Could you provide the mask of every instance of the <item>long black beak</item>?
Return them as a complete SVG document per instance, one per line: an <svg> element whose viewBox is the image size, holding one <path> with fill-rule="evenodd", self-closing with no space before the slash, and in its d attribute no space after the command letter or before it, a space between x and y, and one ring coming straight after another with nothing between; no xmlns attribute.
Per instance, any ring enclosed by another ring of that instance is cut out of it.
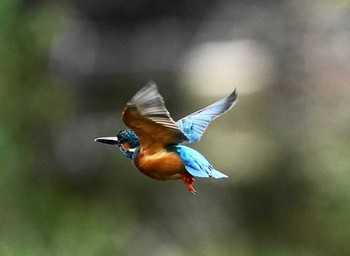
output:
<svg viewBox="0 0 350 256"><path fill-rule="evenodd" d="M96 138L94 141L107 144L113 145L117 145L118 143L118 138L116 137L99 137L101 138Z"/></svg>

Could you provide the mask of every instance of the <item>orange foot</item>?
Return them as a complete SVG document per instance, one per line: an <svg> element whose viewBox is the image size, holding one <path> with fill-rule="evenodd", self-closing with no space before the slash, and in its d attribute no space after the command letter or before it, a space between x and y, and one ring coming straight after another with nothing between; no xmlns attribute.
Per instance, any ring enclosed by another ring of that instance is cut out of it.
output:
<svg viewBox="0 0 350 256"><path fill-rule="evenodd" d="M181 173L181 175L182 179L188 190L191 194L195 194L196 192L194 188L193 189L193 184L195 180L192 175L186 172L185 172Z"/></svg>

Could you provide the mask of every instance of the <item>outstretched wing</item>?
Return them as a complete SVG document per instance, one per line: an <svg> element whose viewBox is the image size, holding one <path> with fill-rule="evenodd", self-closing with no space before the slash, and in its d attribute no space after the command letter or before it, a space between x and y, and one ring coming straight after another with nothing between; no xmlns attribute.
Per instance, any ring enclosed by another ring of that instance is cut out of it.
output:
<svg viewBox="0 0 350 256"><path fill-rule="evenodd" d="M204 108L177 121L177 125L186 136L188 138L188 142L194 142L199 140L209 124L212 121L233 107L237 101L238 95L237 97L236 88L230 95L205 108Z"/></svg>
<svg viewBox="0 0 350 256"><path fill-rule="evenodd" d="M175 122L171 117L165 106L163 98L158 92L156 84L152 81L150 81L142 88L134 96L127 104L123 112L123 120L126 125L133 130L134 130L140 140L141 148L146 148L151 145L160 147L167 144L187 142L187 138L185 135L179 128Z"/></svg>

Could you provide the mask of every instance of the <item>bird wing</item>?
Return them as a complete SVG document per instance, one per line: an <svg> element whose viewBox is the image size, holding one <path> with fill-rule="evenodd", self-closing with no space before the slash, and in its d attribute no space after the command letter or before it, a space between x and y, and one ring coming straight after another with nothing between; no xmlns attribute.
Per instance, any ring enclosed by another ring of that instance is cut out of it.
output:
<svg viewBox="0 0 350 256"><path fill-rule="evenodd" d="M209 124L211 122L218 117L229 110L234 106L237 101L238 97L235 89L230 95L208 106L208 107L204 108L177 121L178 126L187 137L189 142L194 142L199 140Z"/></svg>
<svg viewBox="0 0 350 256"><path fill-rule="evenodd" d="M142 88L134 96L127 104L123 112L123 122L136 133L140 141L141 148L149 147L150 145L157 146L162 146L168 144L181 143L188 140L185 134L180 129L172 118L171 118L169 113L165 106L163 98L158 92L156 84L152 81L150 81Z"/></svg>
<svg viewBox="0 0 350 256"><path fill-rule="evenodd" d="M193 176L196 177L200 177L205 178L212 177L217 179L222 178L227 178L228 176L214 169L214 167L197 151L189 147L182 145L176 145L169 149L174 151L179 155L183 162L187 171Z"/></svg>

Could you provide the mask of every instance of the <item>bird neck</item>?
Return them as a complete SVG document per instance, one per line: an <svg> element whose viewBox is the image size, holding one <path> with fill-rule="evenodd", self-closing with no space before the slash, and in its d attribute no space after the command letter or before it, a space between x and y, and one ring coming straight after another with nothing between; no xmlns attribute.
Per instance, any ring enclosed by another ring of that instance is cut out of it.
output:
<svg viewBox="0 0 350 256"><path fill-rule="evenodd" d="M138 145L137 147L128 149L129 150L124 150L123 148L119 148L123 155L128 158L132 159L132 160L136 158L139 153L140 149L140 148Z"/></svg>

